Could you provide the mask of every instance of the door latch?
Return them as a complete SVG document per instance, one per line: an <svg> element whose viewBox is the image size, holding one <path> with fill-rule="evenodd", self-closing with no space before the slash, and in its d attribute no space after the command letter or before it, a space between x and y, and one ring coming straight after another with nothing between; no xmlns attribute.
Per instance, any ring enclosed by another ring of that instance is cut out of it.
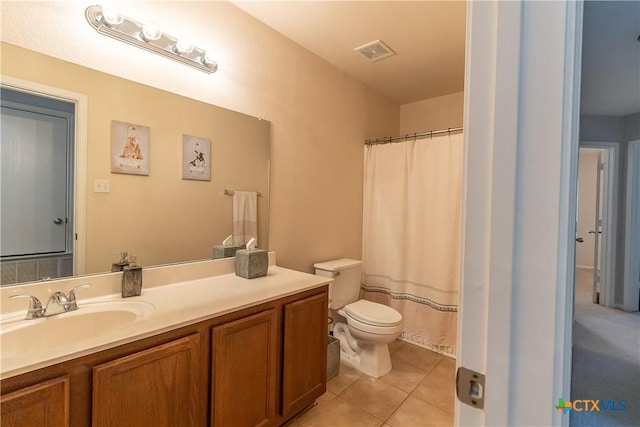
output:
<svg viewBox="0 0 640 427"><path fill-rule="evenodd" d="M456 376L456 393L458 398L461 402L479 409L484 409L485 383L485 375L463 367L459 367Z"/></svg>

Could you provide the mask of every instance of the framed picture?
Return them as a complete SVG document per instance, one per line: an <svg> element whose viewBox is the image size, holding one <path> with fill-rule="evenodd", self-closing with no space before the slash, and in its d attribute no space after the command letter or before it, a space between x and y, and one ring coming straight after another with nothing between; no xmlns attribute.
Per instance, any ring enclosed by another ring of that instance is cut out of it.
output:
<svg viewBox="0 0 640 427"><path fill-rule="evenodd" d="M111 123L111 173L117 173L143 175L149 175L149 160L150 132L149 127L114 120Z"/></svg>
<svg viewBox="0 0 640 427"><path fill-rule="evenodd" d="M183 179L211 181L211 140L204 138L188 135L183 135Z"/></svg>

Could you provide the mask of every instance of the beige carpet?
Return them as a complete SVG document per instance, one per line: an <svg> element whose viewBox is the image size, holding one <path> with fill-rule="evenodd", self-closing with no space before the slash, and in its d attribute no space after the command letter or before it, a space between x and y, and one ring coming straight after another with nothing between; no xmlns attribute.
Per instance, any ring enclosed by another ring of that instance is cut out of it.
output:
<svg viewBox="0 0 640 427"><path fill-rule="evenodd" d="M640 312L628 313L621 310L608 308L592 303L592 270L576 269L575 321L573 331L572 402L581 399L606 401L613 401L615 410L605 410L603 402L599 404L600 411L570 411L570 423L571 427L596 426L640 426ZM620 402L624 401L624 411Z"/></svg>

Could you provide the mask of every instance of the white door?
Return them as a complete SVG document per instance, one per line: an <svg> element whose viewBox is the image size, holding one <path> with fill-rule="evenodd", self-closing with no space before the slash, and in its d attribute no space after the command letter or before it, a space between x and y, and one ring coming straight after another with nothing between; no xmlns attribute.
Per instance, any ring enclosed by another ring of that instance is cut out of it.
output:
<svg viewBox="0 0 640 427"><path fill-rule="evenodd" d="M64 253L67 248L68 204L67 183L68 135L69 125L68 118L10 107L3 105L1 113L1 238L2 257L11 256L56 253Z"/></svg>
<svg viewBox="0 0 640 427"><path fill-rule="evenodd" d="M592 302L610 307L615 305L615 292L617 253L617 232L618 184L619 144L615 142L580 141L580 150L595 151L596 158L592 177L589 181L591 191L587 191L590 195L588 202L593 207L589 227L589 238L593 237L592 257L593 277ZM586 215L582 215L583 221Z"/></svg>
<svg viewBox="0 0 640 427"><path fill-rule="evenodd" d="M467 2L467 20L464 123L465 143L465 186L464 191L462 259L457 365L485 375L481 391L471 383L458 383L458 393L476 395L469 405L456 400L455 425L567 425L569 416L554 407L559 398L570 399L572 292L575 246L575 213L576 209L582 2Z"/></svg>
<svg viewBox="0 0 640 427"><path fill-rule="evenodd" d="M584 246L578 248L575 260L578 267L592 267L592 302L611 307L614 303L615 267L616 263L617 207L618 143L608 142L580 141L580 193L579 202L581 206L578 218L578 233L585 238Z"/></svg>
<svg viewBox="0 0 640 427"><path fill-rule="evenodd" d="M597 156L596 181L595 194L595 213L593 227L589 233L594 235L593 276L592 302L598 304L600 300L601 285L602 281L601 239L603 218L603 205L602 201L603 189L603 176L604 166L603 153L599 152Z"/></svg>

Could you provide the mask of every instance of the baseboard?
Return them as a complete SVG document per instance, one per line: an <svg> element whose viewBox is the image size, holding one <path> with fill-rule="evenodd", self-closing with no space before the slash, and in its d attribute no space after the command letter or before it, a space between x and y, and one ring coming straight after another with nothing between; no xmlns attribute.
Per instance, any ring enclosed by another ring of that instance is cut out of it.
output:
<svg viewBox="0 0 640 427"><path fill-rule="evenodd" d="M427 339L416 334L405 331L402 331L401 336L398 338L402 341L407 342L412 344L449 357L456 360L455 347L444 346L438 345L432 343Z"/></svg>

